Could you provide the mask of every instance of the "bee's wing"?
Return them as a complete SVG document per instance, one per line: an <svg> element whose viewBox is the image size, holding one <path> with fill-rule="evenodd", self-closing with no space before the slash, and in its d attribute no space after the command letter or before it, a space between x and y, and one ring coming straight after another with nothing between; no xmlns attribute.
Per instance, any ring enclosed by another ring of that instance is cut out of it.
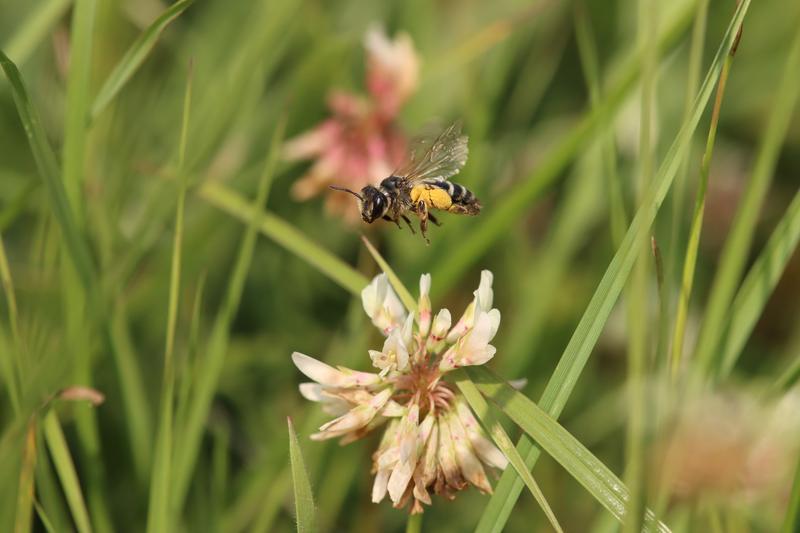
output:
<svg viewBox="0 0 800 533"><path fill-rule="evenodd" d="M394 175L405 178L408 184L412 185L424 181L443 181L458 173L465 164L468 154L468 137L461 134L461 122L455 122L436 137L432 139L426 138L419 140L412 146L411 161L396 171Z"/></svg>

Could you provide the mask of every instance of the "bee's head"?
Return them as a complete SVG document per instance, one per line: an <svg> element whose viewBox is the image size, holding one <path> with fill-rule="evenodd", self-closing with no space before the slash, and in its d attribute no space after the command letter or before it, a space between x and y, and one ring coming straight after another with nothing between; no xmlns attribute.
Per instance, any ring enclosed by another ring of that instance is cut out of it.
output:
<svg viewBox="0 0 800 533"><path fill-rule="evenodd" d="M349 193L355 196L359 202L359 208L362 220L367 223L371 223L380 218L385 214L387 207L387 202L385 196L376 187L369 185L363 188L359 194L349 189L338 187L331 185L331 189Z"/></svg>

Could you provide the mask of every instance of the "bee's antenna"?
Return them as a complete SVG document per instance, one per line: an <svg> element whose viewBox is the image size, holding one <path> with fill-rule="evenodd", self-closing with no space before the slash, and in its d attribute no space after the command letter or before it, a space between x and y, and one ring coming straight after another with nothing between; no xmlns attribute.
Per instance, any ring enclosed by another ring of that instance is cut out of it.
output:
<svg viewBox="0 0 800 533"><path fill-rule="evenodd" d="M350 193L351 194L358 198L359 200L363 201L363 197L359 194L347 188L340 187L332 185L329 185L330 188L334 190Z"/></svg>

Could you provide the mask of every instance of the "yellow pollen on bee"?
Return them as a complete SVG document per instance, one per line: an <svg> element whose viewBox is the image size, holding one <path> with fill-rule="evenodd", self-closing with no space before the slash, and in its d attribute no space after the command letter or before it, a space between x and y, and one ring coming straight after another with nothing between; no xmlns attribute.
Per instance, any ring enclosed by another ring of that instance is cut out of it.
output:
<svg viewBox="0 0 800 533"><path fill-rule="evenodd" d="M444 190L440 188L423 185L418 185L411 189L410 195L412 202L417 203L421 201L425 203L429 208L431 207L442 210L448 210L452 204L452 200L449 194Z"/></svg>

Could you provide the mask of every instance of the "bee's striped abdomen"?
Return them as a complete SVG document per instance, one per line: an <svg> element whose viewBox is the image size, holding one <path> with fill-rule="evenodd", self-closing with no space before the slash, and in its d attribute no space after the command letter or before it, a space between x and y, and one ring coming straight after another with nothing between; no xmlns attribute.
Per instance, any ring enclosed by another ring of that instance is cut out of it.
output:
<svg viewBox="0 0 800 533"><path fill-rule="evenodd" d="M477 215L481 208L480 203L472 192L462 185L448 181L440 181L434 185L447 191L452 201L452 205L448 211L460 214Z"/></svg>

